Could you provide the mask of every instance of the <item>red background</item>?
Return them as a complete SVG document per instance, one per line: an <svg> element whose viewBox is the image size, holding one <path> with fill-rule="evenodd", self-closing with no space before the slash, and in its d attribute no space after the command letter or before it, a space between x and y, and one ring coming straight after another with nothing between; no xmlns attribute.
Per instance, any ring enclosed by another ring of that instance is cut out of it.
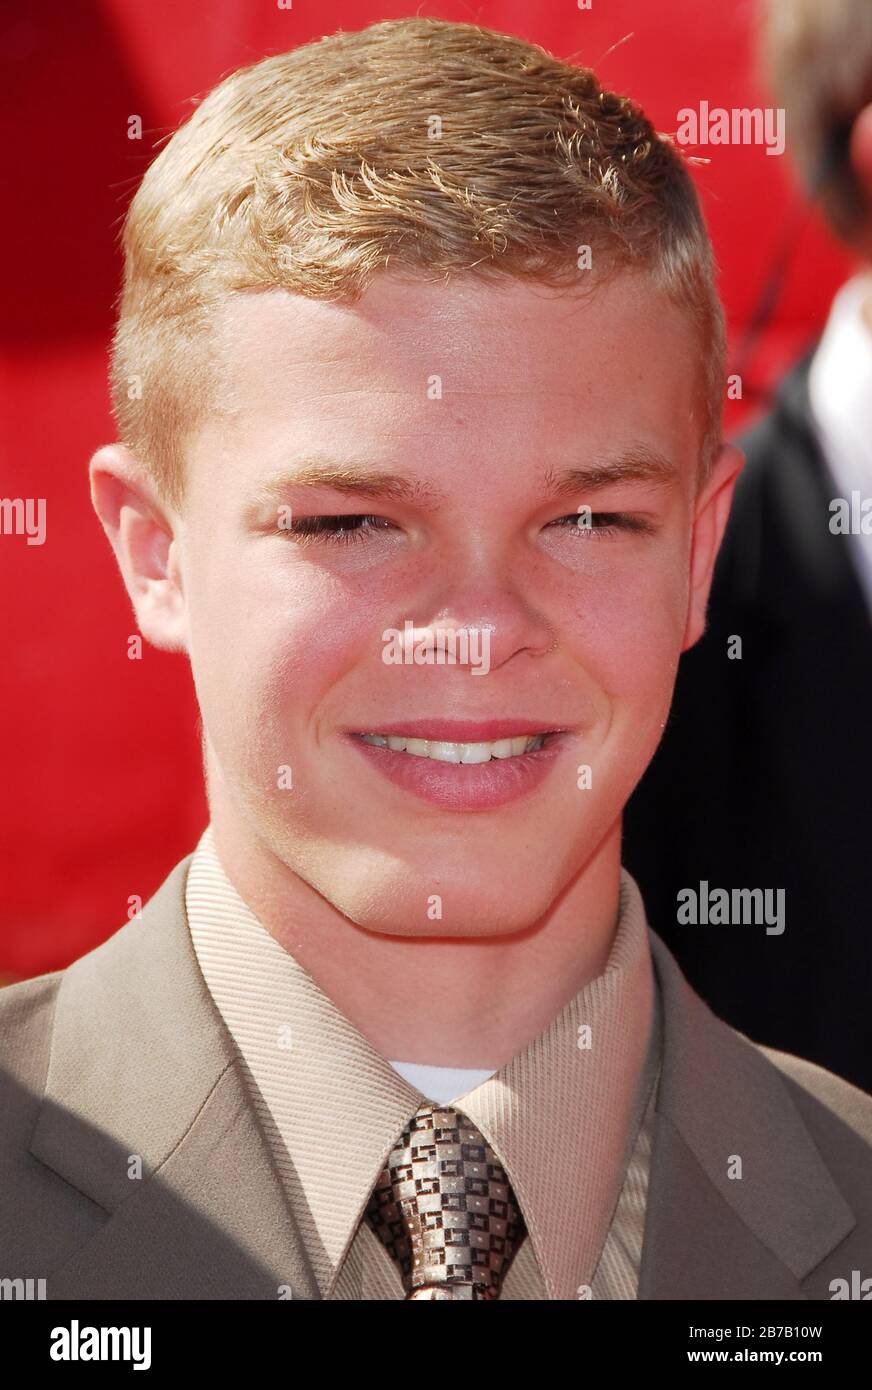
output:
<svg viewBox="0 0 872 1390"><path fill-rule="evenodd" d="M113 932L126 919L130 894L146 900L178 859L192 849L206 821L193 690L187 660L145 647L143 661L127 660L127 640L136 625L111 552L90 505L86 466L94 448L115 438L106 383L107 350L121 270L118 242L121 218L158 139L183 121L194 101L231 70L326 34L412 13L477 23L527 38L563 58L594 67L606 85L637 98L660 130L675 132L678 110L702 101L726 108L772 104L752 71L753 2L717 6L694 0L593 0L589 12L566 0L466 4L340 3L296 1L288 11L272 0L128 0L29 0L4 7L0 37L0 74L7 103L3 140L6 204L2 227L3 320L0 496L47 498L47 543L28 547L23 536L0 535L2 771L0 814L0 972L8 979L62 967ZM734 340L758 295L797 194L786 159L770 157L761 145L700 149L712 162L695 169L721 270L721 289ZM851 266L814 217L803 232L781 302L756 358L756 375L768 380L821 329L830 297ZM127 139L128 117L142 116L143 141ZM747 400L727 418L734 427L754 408Z"/></svg>

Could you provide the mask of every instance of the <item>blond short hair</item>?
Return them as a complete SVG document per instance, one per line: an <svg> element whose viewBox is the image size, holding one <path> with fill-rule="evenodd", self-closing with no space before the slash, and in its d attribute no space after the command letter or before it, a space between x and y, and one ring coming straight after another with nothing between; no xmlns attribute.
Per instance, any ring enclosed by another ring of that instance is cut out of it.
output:
<svg viewBox="0 0 872 1390"><path fill-rule="evenodd" d="M378 270L403 268L430 278L462 273L493 281L506 277L579 288L593 272L579 267L579 246L589 245L597 280L621 268L642 268L690 315L701 337L704 477L720 444L725 375L725 334L711 247L692 180L678 150L630 100L602 89L593 71L560 61L527 41L470 24L412 17L336 34L235 71L213 89L150 165L129 208L124 227L124 280L111 360L112 403L120 438L144 463L164 499L179 509L184 499L184 443L209 414L221 409L221 372L209 320L218 302L235 291L278 286L315 299L356 301Z"/></svg>
<svg viewBox="0 0 872 1390"><path fill-rule="evenodd" d="M872 0L766 0L760 15L760 57L777 103L786 110L789 149L807 185L812 186L828 151L836 143L831 170L820 190L822 207L835 233L852 244L869 221L870 211L865 193L851 167L847 145L851 125L864 106L872 101Z"/></svg>

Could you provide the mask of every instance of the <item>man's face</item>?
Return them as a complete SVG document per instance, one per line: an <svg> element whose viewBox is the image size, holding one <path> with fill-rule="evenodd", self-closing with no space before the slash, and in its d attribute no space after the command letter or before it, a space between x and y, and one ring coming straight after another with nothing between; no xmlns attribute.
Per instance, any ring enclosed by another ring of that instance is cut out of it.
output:
<svg viewBox="0 0 872 1390"><path fill-rule="evenodd" d="M233 295L218 320L232 374L234 414L204 428L190 444L187 499L177 535L186 638L203 720L212 797L329 902L358 924L393 934L482 936L520 929L537 921L619 827L622 808L656 748L667 716L680 650L695 637L691 563L700 441L699 344L686 318L643 279L625 275L583 297L520 283L428 282L382 276L355 306L312 301L280 290ZM418 736L417 752L364 742L361 735ZM306 535L313 518L340 516L357 530ZM540 750L513 754L504 739L549 734ZM325 467L344 469L345 486L314 486L312 476ZM370 485L386 473L406 483L377 496ZM420 660L442 629L443 661ZM457 763L420 755L441 742L443 756L483 759ZM355 471L367 475L365 490L346 490ZM385 637L415 629L405 647ZM556 482L571 469L578 474L557 494ZM459 662L445 661L454 632Z"/></svg>

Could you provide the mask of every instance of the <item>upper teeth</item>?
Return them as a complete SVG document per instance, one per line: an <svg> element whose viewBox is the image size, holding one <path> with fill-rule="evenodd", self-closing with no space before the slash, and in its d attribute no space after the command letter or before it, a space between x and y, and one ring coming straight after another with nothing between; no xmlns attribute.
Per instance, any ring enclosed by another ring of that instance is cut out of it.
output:
<svg viewBox="0 0 872 1390"><path fill-rule="evenodd" d="M482 763L494 758L508 758L541 748L545 735L540 733L532 736L522 736L487 742L455 742L430 740L401 736L383 736L375 734L361 734L363 741L380 746L386 746L394 751L404 751L414 755L452 763Z"/></svg>

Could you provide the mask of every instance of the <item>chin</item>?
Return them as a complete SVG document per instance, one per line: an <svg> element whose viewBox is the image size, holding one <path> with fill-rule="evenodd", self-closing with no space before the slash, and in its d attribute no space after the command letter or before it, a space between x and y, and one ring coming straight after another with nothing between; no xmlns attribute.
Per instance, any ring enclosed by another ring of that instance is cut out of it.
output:
<svg viewBox="0 0 872 1390"><path fill-rule="evenodd" d="M360 917L347 914L360 928L388 936L409 939L429 939L486 940L519 934L534 924L545 909L531 908L529 914L515 912L509 919L503 906L494 905L492 913L485 915L471 913L463 918L456 917L452 920L412 921L407 915L392 919L383 915L370 922Z"/></svg>
<svg viewBox="0 0 872 1390"><path fill-rule="evenodd" d="M546 881L538 881L532 893L529 873L517 881L496 866L487 874L479 863L475 873L465 877L417 873L407 868L400 884L390 878L369 882L362 896L360 880L353 894L343 902L340 895L328 894L339 909L359 927L385 935L408 938L448 938L485 939L520 933L532 926L547 913L556 895L554 886Z"/></svg>

